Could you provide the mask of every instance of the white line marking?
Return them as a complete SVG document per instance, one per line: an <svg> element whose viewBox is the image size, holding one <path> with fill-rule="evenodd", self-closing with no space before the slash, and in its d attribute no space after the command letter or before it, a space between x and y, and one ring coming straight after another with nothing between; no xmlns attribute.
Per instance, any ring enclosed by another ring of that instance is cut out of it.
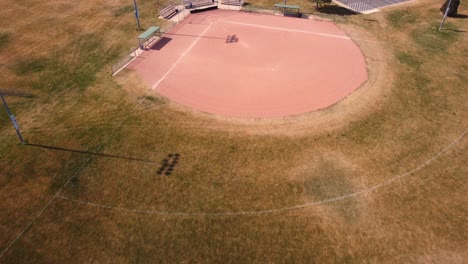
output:
<svg viewBox="0 0 468 264"><path fill-rule="evenodd" d="M17 241L32 225L44 212L52 203L56 198L60 198L59 194L61 193L66 186L70 183L72 179L79 175L81 171L92 159L96 155L92 154L89 157L75 172L65 183L54 195L45 205L38 213L26 226L15 238L14 240L10 242L7 246L0 254L0 260L6 252L10 249L12 245L16 243ZM104 145L108 143L109 141L115 134L120 129L115 129L104 141L98 148L96 151L96 153L100 151ZM143 101L142 99L134 108L135 109L139 107ZM123 124L129 119L126 119L120 123L119 127L123 126Z"/></svg>
<svg viewBox="0 0 468 264"><path fill-rule="evenodd" d="M90 162L94 155L91 155L78 169L67 181L55 194L46 204L32 220L26 226L16 237L13 241L11 241L8 245L2 252L0 255L0 258L4 255L15 242L27 231L30 227L42 214L50 205L53 201L54 200L59 197L60 192L65 188L76 175L78 175L81 170ZM98 151L102 148L103 144L102 144L97 151Z"/></svg>
<svg viewBox="0 0 468 264"><path fill-rule="evenodd" d="M246 26L253 27L262 28L266 29L284 31L289 32L293 32L309 34L317 35L327 37L337 38L342 39L351 40L351 38L346 36L335 35L322 33L316 32L299 30L276 27L265 26L253 24L237 22L228 21L222 20L224 21L218 21L221 22L233 24Z"/></svg>
<svg viewBox="0 0 468 264"><path fill-rule="evenodd" d="M113 77L117 75L119 73L124 69L136 59L136 57L133 57L132 59L121 67L115 72L110 76Z"/></svg>
<svg viewBox="0 0 468 264"><path fill-rule="evenodd" d="M212 22L201 34L201 35L197 37L197 38L189 47L174 64L163 76L161 79L160 79L153 85L152 90L153 90L159 86L159 85L171 72L179 63L191 49L195 46L202 36L204 36L206 32L210 29L213 24Z"/></svg>
<svg viewBox="0 0 468 264"><path fill-rule="evenodd" d="M254 211L221 212L203 213L204 212L195 213L159 211L134 209L129 208L117 207L78 200L63 196L58 196L58 198L69 201L85 205L104 209L151 215L164 215L187 216L216 216L239 215L255 215L272 213L276 213L300 209L324 204L347 199L367 193L388 185L404 177L406 177L422 169L427 166L450 149L464 137L468 131L467 127L464 132L460 135L452 142L439 152L425 162L413 169L407 172L387 180L381 183L362 190L360 191L341 196L320 201L306 203L298 205L287 207L264 210Z"/></svg>
<svg viewBox="0 0 468 264"><path fill-rule="evenodd" d="M113 77L117 75L119 73L129 65L136 59L137 59L142 52L141 52L140 48L137 48L137 49L131 52L129 56L132 56L132 59L124 65L117 70L116 72L111 75Z"/></svg>
<svg viewBox="0 0 468 264"><path fill-rule="evenodd" d="M75 173L67 181L56 193L46 204L32 220L26 226L16 237L13 241L11 241L8 245L2 252L0 255L0 258L4 255L17 240L27 231L30 227L42 214L50 205L53 201L55 199L59 196L60 192L64 189L75 176L87 165L94 155L91 155Z"/></svg>

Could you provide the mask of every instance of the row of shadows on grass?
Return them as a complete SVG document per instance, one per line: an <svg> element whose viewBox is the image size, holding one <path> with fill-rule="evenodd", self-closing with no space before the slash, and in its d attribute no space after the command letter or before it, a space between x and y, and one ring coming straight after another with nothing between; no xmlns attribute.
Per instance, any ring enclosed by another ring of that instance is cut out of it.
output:
<svg viewBox="0 0 468 264"><path fill-rule="evenodd" d="M164 158L160 167L157 172L158 175L161 175L170 176L171 174L174 170L175 166L179 163L180 154L178 153L174 154L168 154L168 156L165 160Z"/></svg>

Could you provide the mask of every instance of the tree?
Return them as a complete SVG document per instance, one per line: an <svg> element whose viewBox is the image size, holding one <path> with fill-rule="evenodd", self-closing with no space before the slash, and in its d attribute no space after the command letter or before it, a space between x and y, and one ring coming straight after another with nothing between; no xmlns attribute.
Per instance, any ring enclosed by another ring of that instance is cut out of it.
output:
<svg viewBox="0 0 468 264"><path fill-rule="evenodd" d="M450 6L449 9L448 16L451 17L455 17L458 12L458 7L460 4L460 0L451 0ZM440 9L440 11L444 14L445 14L447 7L450 1L450 0L446 0Z"/></svg>

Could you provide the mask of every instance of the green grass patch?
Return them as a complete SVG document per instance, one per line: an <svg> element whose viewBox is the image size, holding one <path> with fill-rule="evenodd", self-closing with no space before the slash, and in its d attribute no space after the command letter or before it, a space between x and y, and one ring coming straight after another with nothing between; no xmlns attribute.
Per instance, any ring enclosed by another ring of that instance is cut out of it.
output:
<svg viewBox="0 0 468 264"><path fill-rule="evenodd" d="M48 63L49 63L47 58L27 58L19 61L12 66L12 69L14 73L21 76L36 73L38 73L42 71L47 67Z"/></svg>
<svg viewBox="0 0 468 264"><path fill-rule="evenodd" d="M33 89L50 91L51 90L84 90L96 81L96 74L107 64L114 60L118 55L117 49L113 48L107 49L103 47L103 40L98 34L85 34L79 36L67 45L64 45L64 49L59 51L43 61L48 61L47 67L43 67L41 63L34 61L22 65L18 68L18 72L23 73L27 73L34 69L41 69L42 73L38 81L32 83Z"/></svg>
<svg viewBox="0 0 468 264"><path fill-rule="evenodd" d="M417 16L413 13L410 12L406 10L397 10L390 13L386 16L387 20L393 28L401 29L402 28L412 24L416 22L417 20Z"/></svg>
<svg viewBox="0 0 468 264"><path fill-rule="evenodd" d="M433 53L445 53L451 45L458 37L457 33L452 31L438 31L438 24L423 24L412 32L411 35L415 43L422 47L426 51ZM456 26L451 25L452 29Z"/></svg>
<svg viewBox="0 0 468 264"><path fill-rule="evenodd" d="M152 102L156 102L158 100L153 96L144 96L143 99L148 100Z"/></svg>
<svg viewBox="0 0 468 264"><path fill-rule="evenodd" d="M463 65L463 66L459 68L455 74L456 76L465 82L468 82L468 75L466 74L468 71L468 65Z"/></svg>
<svg viewBox="0 0 468 264"><path fill-rule="evenodd" d="M411 67L418 68L421 66L421 63L418 58L415 57L415 56L405 52L397 52L396 56L399 62L403 64L405 64Z"/></svg>
<svg viewBox="0 0 468 264"><path fill-rule="evenodd" d="M400 119L409 114L424 111L428 111L429 109L434 107L433 102L434 98L432 96L431 83L432 81L421 71L409 69L409 70L400 73L400 78L395 85L405 86L405 89L394 90L393 93L398 103L407 110L404 112L400 112Z"/></svg>
<svg viewBox="0 0 468 264"><path fill-rule="evenodd" d="M353 192L354 188L349 180L349 178L352 173L349 169L344 168L334 161L326 160L322 160L317 168L312 171L309 176L305 178L304 185L304 191L306 195L312 196L317 198L321 200L333 198L339 196L345 195Z"/></svg>
<svg viewBox="0 0 468 264"><path fill-rule="evenodd" d="M161 104L165 103L164 99L153 96L147 95L145 96L140 97L137 99L141 100L145 100L143 101L153 103L159 104Z"/></svg>
<svg viewBox="0 0 468 264"><path fill-rule="evenodd" d="M382 139L377 131L381 131L384 127L386 122L388 121L388 117L385 112L379 111L380 112L375 112L370 115L364 120L357 121L350 124L346 130L342 132L342 137L354 143L362 146L367 145L374 145L378 143L378 141Z"/></svg>
<svg viewBox="0 0 468 264"><path fill-rule="evenodd" d="M11 39L11 34L7 32L0 32L0 49L2 49Z"/></svg>
<svg viewBox="0 0 468 264"><path fill-rule="evenodd" d="M132 12L133 12L133 7L131 6L124 6L122 7L121 7L117 9L113 12L113 16L116 17L120 17L126 14L128 14Z"/></svg>
<svg viewBox="0 0 468 264"><path fill-rule="evenodd" d="M314 169L310 173L304 180L304 193L308 196L313 197L314 201L320 201L335 198L356 192L355 188L350 180L353 173L351 169L344 166L336 160L323 159L319 161L320 164ZM352 200L345 200L340 203L331 205L331 208L342 217L348 221L354 220L359 214L356 201Z"/></svg>

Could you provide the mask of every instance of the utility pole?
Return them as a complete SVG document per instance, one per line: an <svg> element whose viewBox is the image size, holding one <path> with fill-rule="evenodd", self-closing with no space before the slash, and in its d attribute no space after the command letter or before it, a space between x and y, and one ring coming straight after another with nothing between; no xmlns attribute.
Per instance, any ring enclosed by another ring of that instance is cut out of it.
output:
<svg viewBox="0 0 468 264"><path fill-rule="evenodd" d="M140 31L141 29L140 30L140 25L139 14L137 5L136 0L133 0L134 4L134 13L136 18L137 26L137 30Z"/></svg>
<svg viewBox="0 0 468 264"><path fill-rule="evenodd" d="M448 15L450 8L450 7L452 0L450 0L448 4L444 15L439 28L439 30L440 32L443 28L446 18Z"/></svg>
<svg viewBox="0 0 468 264"><path fill-rule="evenodd" d="M12 113L11 112L2 93L0 93L0 96L4 105L8 115L11 121L12 122L18 136L22 145L26 144L26 143L23 138L21 134L19 129L19 125L17 124L16 119Z"/></svg>

